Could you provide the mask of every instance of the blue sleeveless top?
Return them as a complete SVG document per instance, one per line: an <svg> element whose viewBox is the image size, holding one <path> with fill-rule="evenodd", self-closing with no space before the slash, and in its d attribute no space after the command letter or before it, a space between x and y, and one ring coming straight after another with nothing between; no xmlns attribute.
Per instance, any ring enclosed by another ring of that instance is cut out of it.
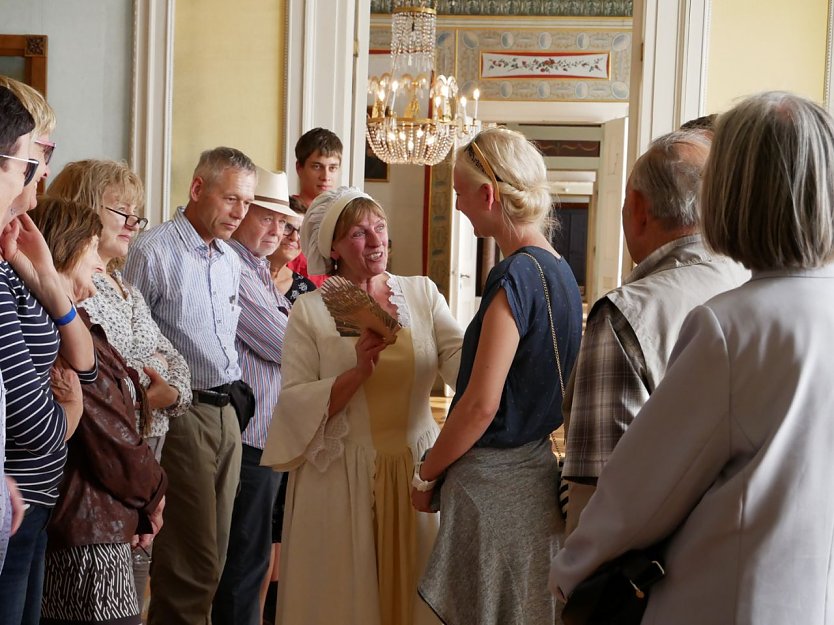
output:
<svg viewBox="0 0 834 625"><path fill-rule="evenodd" d="M529 246L520 249L494 267L488 276L480 307L465 333L455 396L450 407L450 412L465 391L470 379L485 313L499 289L504 289L520 336L520 341L505 383L497 414L475 447L517 447L546 437L562 423L561 405L562 399L545 297L540 274L535 262L523 253L532 254L542 267L549 290L564 382L567 383L578 352L581 335L582 309L580 293L575 279L566 261L541 248Z"/></svg>

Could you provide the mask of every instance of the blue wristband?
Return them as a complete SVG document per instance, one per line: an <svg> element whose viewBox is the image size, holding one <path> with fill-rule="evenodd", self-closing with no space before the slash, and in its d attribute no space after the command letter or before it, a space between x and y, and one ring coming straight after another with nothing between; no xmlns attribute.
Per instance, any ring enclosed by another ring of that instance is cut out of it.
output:
<svg viewBox="0 0 834 625"><path fill-rule="evenodd" d="M72 305L70 311L61 317L52 320L56 325L60 327L68 324L74 320L77 314L76 309L74 305Z"/></svg>

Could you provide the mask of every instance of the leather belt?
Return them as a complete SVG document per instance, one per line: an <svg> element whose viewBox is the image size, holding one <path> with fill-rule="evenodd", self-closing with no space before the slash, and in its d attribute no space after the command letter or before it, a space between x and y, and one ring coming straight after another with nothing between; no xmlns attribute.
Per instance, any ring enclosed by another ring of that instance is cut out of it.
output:
<svg viewBox="0 0 834 625"><path fill-rule="evenodd" d="M230 398L229 391L232 385L230 384L225 384L206 390L192 389L193 403L198 404L207 404L219 407L224 407L230 403Z"/></svg>

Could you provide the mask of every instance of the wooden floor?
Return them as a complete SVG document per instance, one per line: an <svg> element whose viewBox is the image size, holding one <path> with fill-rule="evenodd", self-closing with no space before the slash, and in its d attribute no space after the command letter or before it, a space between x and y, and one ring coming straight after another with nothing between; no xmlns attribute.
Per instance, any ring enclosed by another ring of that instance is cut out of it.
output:
<svg viewBox="0 0 834 625"><path fill-rule="evenodd" d="M430 399L432 414L436 422L442 427L445 421L451 401L451 397L439 397L432 396Z"/></svg>

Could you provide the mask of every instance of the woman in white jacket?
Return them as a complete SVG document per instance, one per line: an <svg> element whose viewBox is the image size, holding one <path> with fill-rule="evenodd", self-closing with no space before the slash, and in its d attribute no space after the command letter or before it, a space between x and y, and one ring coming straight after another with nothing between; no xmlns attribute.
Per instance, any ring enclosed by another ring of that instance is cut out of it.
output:
<svg viewBox="0 0 834 625"><path fill-rule="evenodd" d="M438 523L436 515L413 511L409 498L414 464L434 442L439 431L430 411L430 390L438 374L454 385L459 363L462 332L435 285L428 278L397 276L387 272L387 219L381 207L371 197L355 188L343 187L320 194L306 212L301 231L302 246L312 275L337 275L361 289L402 325L393 344L387 344L375 332L338 326L325 305L320 289L300 296L293 306L284 342L281 395L273 417L261 464L289 471L282 538L277 622L282 625L310 624L347 625L427 625L439 622L417 596L417 582L433 545Z"/></svg>
<svg viewBox="0 0 834 625"><path fill-rule="evenodd" d="M693 310L684 324L665 377L617 447L578 526L553 561L550 580L552 592L564 597L602 564L629 550L645 548L669 537L665 550L666 577L653 587L642 623L684 625L710 623L735 624L834 623L834 498L831 454L834 447L834 360L831 356L834 334L834 121L819 106L794 95L774 92L751 97L720 117L704 180L702 205L704 236L712 248L744 264L754 273L750 282Z"/></svg>

